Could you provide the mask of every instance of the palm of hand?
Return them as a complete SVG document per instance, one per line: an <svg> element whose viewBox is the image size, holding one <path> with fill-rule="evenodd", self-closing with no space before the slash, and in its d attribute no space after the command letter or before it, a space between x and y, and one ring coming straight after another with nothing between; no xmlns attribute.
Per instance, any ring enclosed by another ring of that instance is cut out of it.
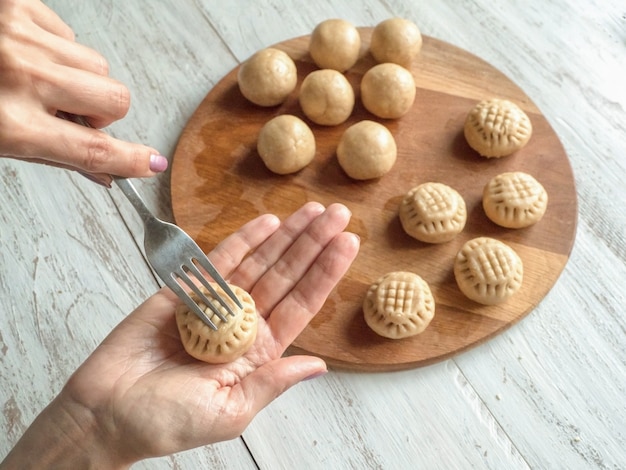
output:
<svg viewBox="0 0 626 470"><path fill-rule="evenodd" d="M149 299L117 327L69 381L66 390L79 403L94 411L96 421L108 438L116 442L116 451L131 461L152 456L163 455L239 436L260 410L289 387L307 377L325 371L325 365L321 359L304 356L281 357L285 350L319 310L332 289L347 269L359 250L357 237L343 231L351 215L342 205L331 205L325 212L319 204L309 203L280 224L274 216L263 216L247 224L220 244L209 256L218 269L233 283L249 291L255 300L260 317L256 342L244 356L229 364L212 365L199 362L186 353L180 340L173 313L178 301L171 291L163 289Z"/></svg>

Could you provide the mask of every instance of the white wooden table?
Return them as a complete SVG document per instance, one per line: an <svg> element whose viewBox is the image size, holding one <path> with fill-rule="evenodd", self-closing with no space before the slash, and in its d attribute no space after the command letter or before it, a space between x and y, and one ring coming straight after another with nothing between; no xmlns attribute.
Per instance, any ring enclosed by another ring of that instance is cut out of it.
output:
<svg viewBox="0 0 626 470"><path fill-rule="evenodd" d="M112 75L129 85L134 99L130 114L109 130L118 137L147 143L171 155L180 133L200 100L222 76L258 49L309 32L322 20L336 16L367 27L391 16L413 19L424 33L461 47L483 58L515 80L543 112L564 144L575 173L579 208L577 236L571 258L555 287L527 318L494 339L452 359L428 367L393 373L359 373L332 371L325 377L298 385L260 413L240 439L138 464L134 468L226 469L357 468L518 468L617 469L626 467L626 184L626 4L621 0L533 1L476 0L425 2L405 0L324 1L320 2L279 0L218 2L183 0L133 2L116 0L69 2L47 1L75 30L78 40L102 52L109 60ZM0 172L0 456L4 456L39 411L59 391L66 379L115 324L159 286L142 256L142 227L124 197L62 170L2 160ZM161 218L172 219L168 174L136 183L152 208Z"/></svg>

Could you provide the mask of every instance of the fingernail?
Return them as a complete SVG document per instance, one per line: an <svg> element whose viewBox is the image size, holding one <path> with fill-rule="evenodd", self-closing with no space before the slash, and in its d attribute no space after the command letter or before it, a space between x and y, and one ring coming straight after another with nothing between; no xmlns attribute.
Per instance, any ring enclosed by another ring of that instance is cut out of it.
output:
<svg viewBox="0 0 626 470"><path fill-rule="evenodd" d="M156 172L162 172L166 170L168 166L168 161L166 157L159 155L154 155L154 154L150 156L150 163L149 167L151 171Z"/></svg>
<svg viewBox="0 0 626 470"><path fill-rule="evenodd" d="M305 378L304 381L306 381L314 379L324 375L329 371L327 370L321 370Z"/></svg>

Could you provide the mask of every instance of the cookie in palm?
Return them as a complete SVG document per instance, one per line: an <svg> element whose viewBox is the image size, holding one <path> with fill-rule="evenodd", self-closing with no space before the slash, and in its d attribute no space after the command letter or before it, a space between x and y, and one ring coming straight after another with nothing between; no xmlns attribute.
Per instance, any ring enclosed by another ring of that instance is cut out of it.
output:
<svg viewBox="0 0 626 470"><path fill-rule="evenodd" d="M252 345L256 338L258 318L254 301L248 292L237 286L229 285L242 304L243 308L239 308L231 298L216 284L210 283L215 290L229 306L236 315L231 316L223 306L206 289L202 288L203 292L215 307L227 318L227 322L223 322L209 307L200 302L194 293L189 294L216 326L218 330L213 330L208 326L185 305L180 305L175 312L176 322L183 345L188 354L201 361L216 364L232 362L244 354Z"/></svg>

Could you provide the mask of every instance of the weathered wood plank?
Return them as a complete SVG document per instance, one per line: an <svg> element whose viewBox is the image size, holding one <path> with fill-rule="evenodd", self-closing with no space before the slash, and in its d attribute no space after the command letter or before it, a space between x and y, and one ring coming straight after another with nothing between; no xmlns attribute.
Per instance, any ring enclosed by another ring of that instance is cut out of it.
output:
<svg viewBox="0 0 626 470"><path fill-rule="evenodd" d="M427 34L472 51L514 79L540 108L562 140L575 171L580 213L578 237L570 262L552 292L528 318L488 343L445 363L418 370L385 374L330 373L327 377L296 386L258 416L241 439L139 464L135 468L324 468L620 468L626 466L626 411L623 398L626 391L626 299L622 290L626 274L626 191L622 182L626 169L626 90L622 84L626 71L626 10L619 0L532 2L455 1L427 2L369 0L356 10L351 2L209 2L205 1L121 2L65 2L47 1L75 29L79 40L101 51L111 63L111 73L130 87L134 103L127 118L109 128L118 137L145 142L170 155L189 116L214 83L257 49L310 31L320 20L338 16L365 27L393 14L413 19ZM0 433L0 455L4 455L40 409L49 401L72 371L119 320L158 286L141 255L142 226L122 196L57 169L0 161ZM150 206L163 218L170 219L169 174L137 183ZM94 319L86 329L84 314Z"/></svg>

